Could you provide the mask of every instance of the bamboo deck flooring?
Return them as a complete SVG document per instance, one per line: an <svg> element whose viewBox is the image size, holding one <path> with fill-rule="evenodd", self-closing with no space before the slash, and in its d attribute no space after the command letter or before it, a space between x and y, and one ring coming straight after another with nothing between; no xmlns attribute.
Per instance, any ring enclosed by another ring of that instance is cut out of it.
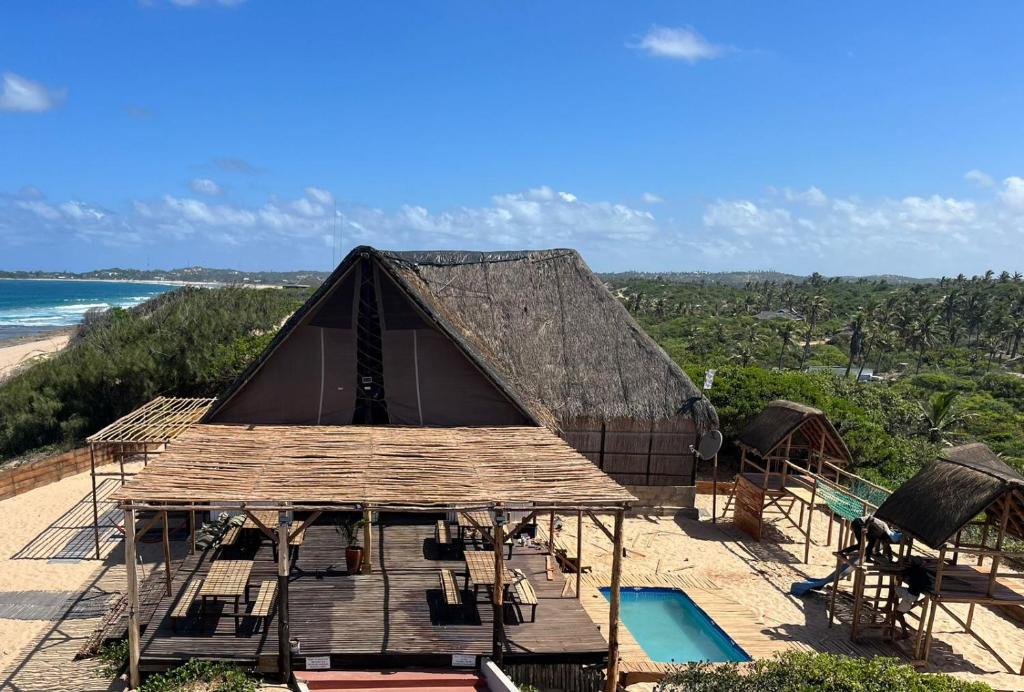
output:
<svg viewBox="0 0 1024 692"><path fill-rule="evenodd" d="M291 637L300 641L300 652L292 657L296 669L303 669L306 656L330 656L332 668L410 665L451 665L451 655L490 656L494 610L482 590L479 604L473 606L471 591L463 593L464 607L446 607L438 583L438 569L452 569L463 587L464 562L456 549L441 553L433 538L434 523L410 524L383 514L384 526L374 526L373 571L368 574L346 576L343 541L334 525L314 525L307 529L305 542L298 553L289 584ZM167 616L189 578L202 577L209 569L211 555L203 554L188 557L174 576L173 596L160 599L142 636L142 670L161 670L189 658L224 659L270 672L278 669L277 610L256 633L246 621L237 636L232 617L181 620L173 633ZM522 622L517 610L506 605L506 660L600 662L606 657L607 645L599 630L575 598L562 596L563 580L547 581L544 553L531 548L517 548L508 566L523 570L534 584L540 602L535 622ZM224 558L254 557L250 584L275 577L275 566L268 541L258 547L241 545L226 550ZM220 606L209 604L214 614Z"/></svg>

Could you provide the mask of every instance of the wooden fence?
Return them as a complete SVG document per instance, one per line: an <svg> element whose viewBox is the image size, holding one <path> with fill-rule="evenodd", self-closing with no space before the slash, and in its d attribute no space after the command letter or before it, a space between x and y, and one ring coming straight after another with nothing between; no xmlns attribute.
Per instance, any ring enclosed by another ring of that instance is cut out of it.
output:
<svg viewBox="0 0 1024 692"><path fill-rule="evenodd" d="M0 468L0 501L89 470L90 466L90 451L88 447L83 447L42 459L30 462L8 469ZM114 458L106 448L98 448L96 452L96 466L113 462Z"/></svg>
<svg viewBox="0 0 1024 692"><path fill-rule="evenodd" d="M606 678L603 668L599 666L587 666L576 664L554 663L552 664L506 664L501 669L518 685L531 685L542 689L547 688L559 689L565 692L605 692Z"/></svg>

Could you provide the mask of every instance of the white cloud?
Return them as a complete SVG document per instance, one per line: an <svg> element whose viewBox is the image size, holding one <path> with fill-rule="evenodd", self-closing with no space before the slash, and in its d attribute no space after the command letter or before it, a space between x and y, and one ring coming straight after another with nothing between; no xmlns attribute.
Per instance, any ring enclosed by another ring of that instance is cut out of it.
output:
<svg viewBox="0 0 1024 692"><path fill-rule="evenodd" d="M704 224L710 228L728 229L742 236L758 234L790 235L792 216L787 210L779 208L763 208L749 200L718 200L706 207L703 217Z"/></svg>
<svg viewBox="0 0 1024 692"><path fill-rule="evenodd" d="M970 183L978 186L979 187L992 187L994 184L994 180L989 174L977 169L973 169L964 174L964 179Z"/></svg>
<svg viewBox="0 0 1024 692"><path fill-rule="evenodd" d="M222 194L222 189L220 185L211 179L205 178L197 178L189 181L189 186L192 191L201 194L212 196L216 196Z"/></svg>
<svg viewBox="0 0 1024 692"><path fill-rule="evenodd" d="M702 60L718 58L731 50L725 46L714 44L708 41L694 29L688 26L680 27L671 27L653 26L641 39L636 47L652 56L683 60L692 64Z"/></svg>
<svg viewBox="0 0 1024 692"><path fill-rule="evenodd" d="M817 207L824 206L829 202L828 198L823 191L813 185L804 190L793 190L789 188L784 188L783 193L784 198L788 201Z"/></svg>
<svg viewBox="0 0 1024 692"><path fill-rule="evenodd" d="M1006 206L1015 211L1024 211L1024 178L1016 176L1012 176L1003 180L1003 187L999 193L999 197Z"/></svg>
<svg viewBox="0 0 1024 692"><path fill-rule="evenodd" d="M641 197L643 202L647 204L659 204L665 201L660 195L650 192L644 192Z"/></svg>
<svg viewBox="0 0 1024 692"><path fill-rule="evenodd" d="M305 188L305 192L308 198L321 205L330 205L334 203L334 197L332 193L324 189L311 186Z"/></svg>
<svg viewBox="0 0 1024 692"><path fill-rule="evenodd" d="M41 84L10 72L3 73L2 88L0 92L0 111L19 112L43 112L53 109L63 101L66 95L66 90L60 89L50 89Z"/></svg>

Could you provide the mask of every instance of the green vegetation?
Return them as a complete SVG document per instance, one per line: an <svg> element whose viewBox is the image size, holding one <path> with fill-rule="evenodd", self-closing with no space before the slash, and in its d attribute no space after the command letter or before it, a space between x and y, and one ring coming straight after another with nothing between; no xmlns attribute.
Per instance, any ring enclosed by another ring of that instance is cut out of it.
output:
<svg viewBox="0 0 1024 692"><path fill-rule="evenodd" d="M128 644L127 640L119 640L105 643L98 653L98 657L101 663L100 674L107 679L113 679L117 677L125 667L128 661Z"/></svg>
<svg viewBox="0 0 1024 692"><path fill-rule="evenodd" d="M843 281L814 275L805 281L756 281L738 286L704 277L689 283L642 275L616 275L610 286L643 326L698 383L707 367L719 369L710 396L720 414L724 434L729 439L772 398L788 398L822 408L838 426L861 472L888 486L898 485L929 459L940 445L981 440L1019 469L1024 468L1024 283L1020 274L981 277L946 279L925 283L894 285L883 279ZM873 372L875 381L858 382L858 375Z"/></svg>
<svg viewBox="0 0 1024 692"><path fill-rule="evenodd" d="M769 659L756 660L746 673L741 673L737 664L719 664L697 663L680 668L665 678L655 689L659 692L801 692L808 690L827 692L982 692L992 689L984 683L962 681L947 675L920 673L910 665L902 664L897 659L878 657L869 659L828 654L814 654L799 652L788 652Z"/></svg>
<svg viewBox="0 0 1024 692"><path fill-rule="evenodd" d="M215 289L183 288L164 294L132 310L111 310L84 323L70 346L58 356L30 367L0 385L0 461L46 447L65 447L80 444L85 437L156 396L212 396L224 389L261 351L272 338L281 322L300 305L305 296L298 291L256 290L232 287Z"/></svg>
<svg viewBox="0 0 1024 692"><path fill-rule="evenodd" d="M188 663L166 672L148 677L140 687L140 692L255 692L258 688L258 679L239 668L226 664L192 659Z"/></svg>

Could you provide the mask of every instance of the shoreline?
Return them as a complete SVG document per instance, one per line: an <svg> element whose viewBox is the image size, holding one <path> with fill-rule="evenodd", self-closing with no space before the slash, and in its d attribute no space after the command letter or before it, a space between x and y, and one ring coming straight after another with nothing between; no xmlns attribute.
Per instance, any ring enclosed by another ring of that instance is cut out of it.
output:
<svg viewBox="0 0 1024 692"><path fill-rule="evenodd" d="M69 343L75 327L64 327L56 330L50 330L43 334L37 335L27 335L6 340L0 341L0 387L6 379L37 359L50 357L64 350Z"/></svg>
<svg viewBox="0 0 1024 692"><path fill-rule="evenodd" d="M175 286L180 287L187 286L210 287L218 287L226 285L220 282L187 281L177 280L131 279L115 279L59 277L0 277L0 281L53 281L76 282L119 283Z"/></svg>
<svg viewBox="0 0 1024 692"><path fill-rule="evenodd" d="M65 336L70 339L79 325L74 325L46 328L42 331L5 338L0 334L0 350L15 346L20 346L29 343L44 341Z"/></svg>

